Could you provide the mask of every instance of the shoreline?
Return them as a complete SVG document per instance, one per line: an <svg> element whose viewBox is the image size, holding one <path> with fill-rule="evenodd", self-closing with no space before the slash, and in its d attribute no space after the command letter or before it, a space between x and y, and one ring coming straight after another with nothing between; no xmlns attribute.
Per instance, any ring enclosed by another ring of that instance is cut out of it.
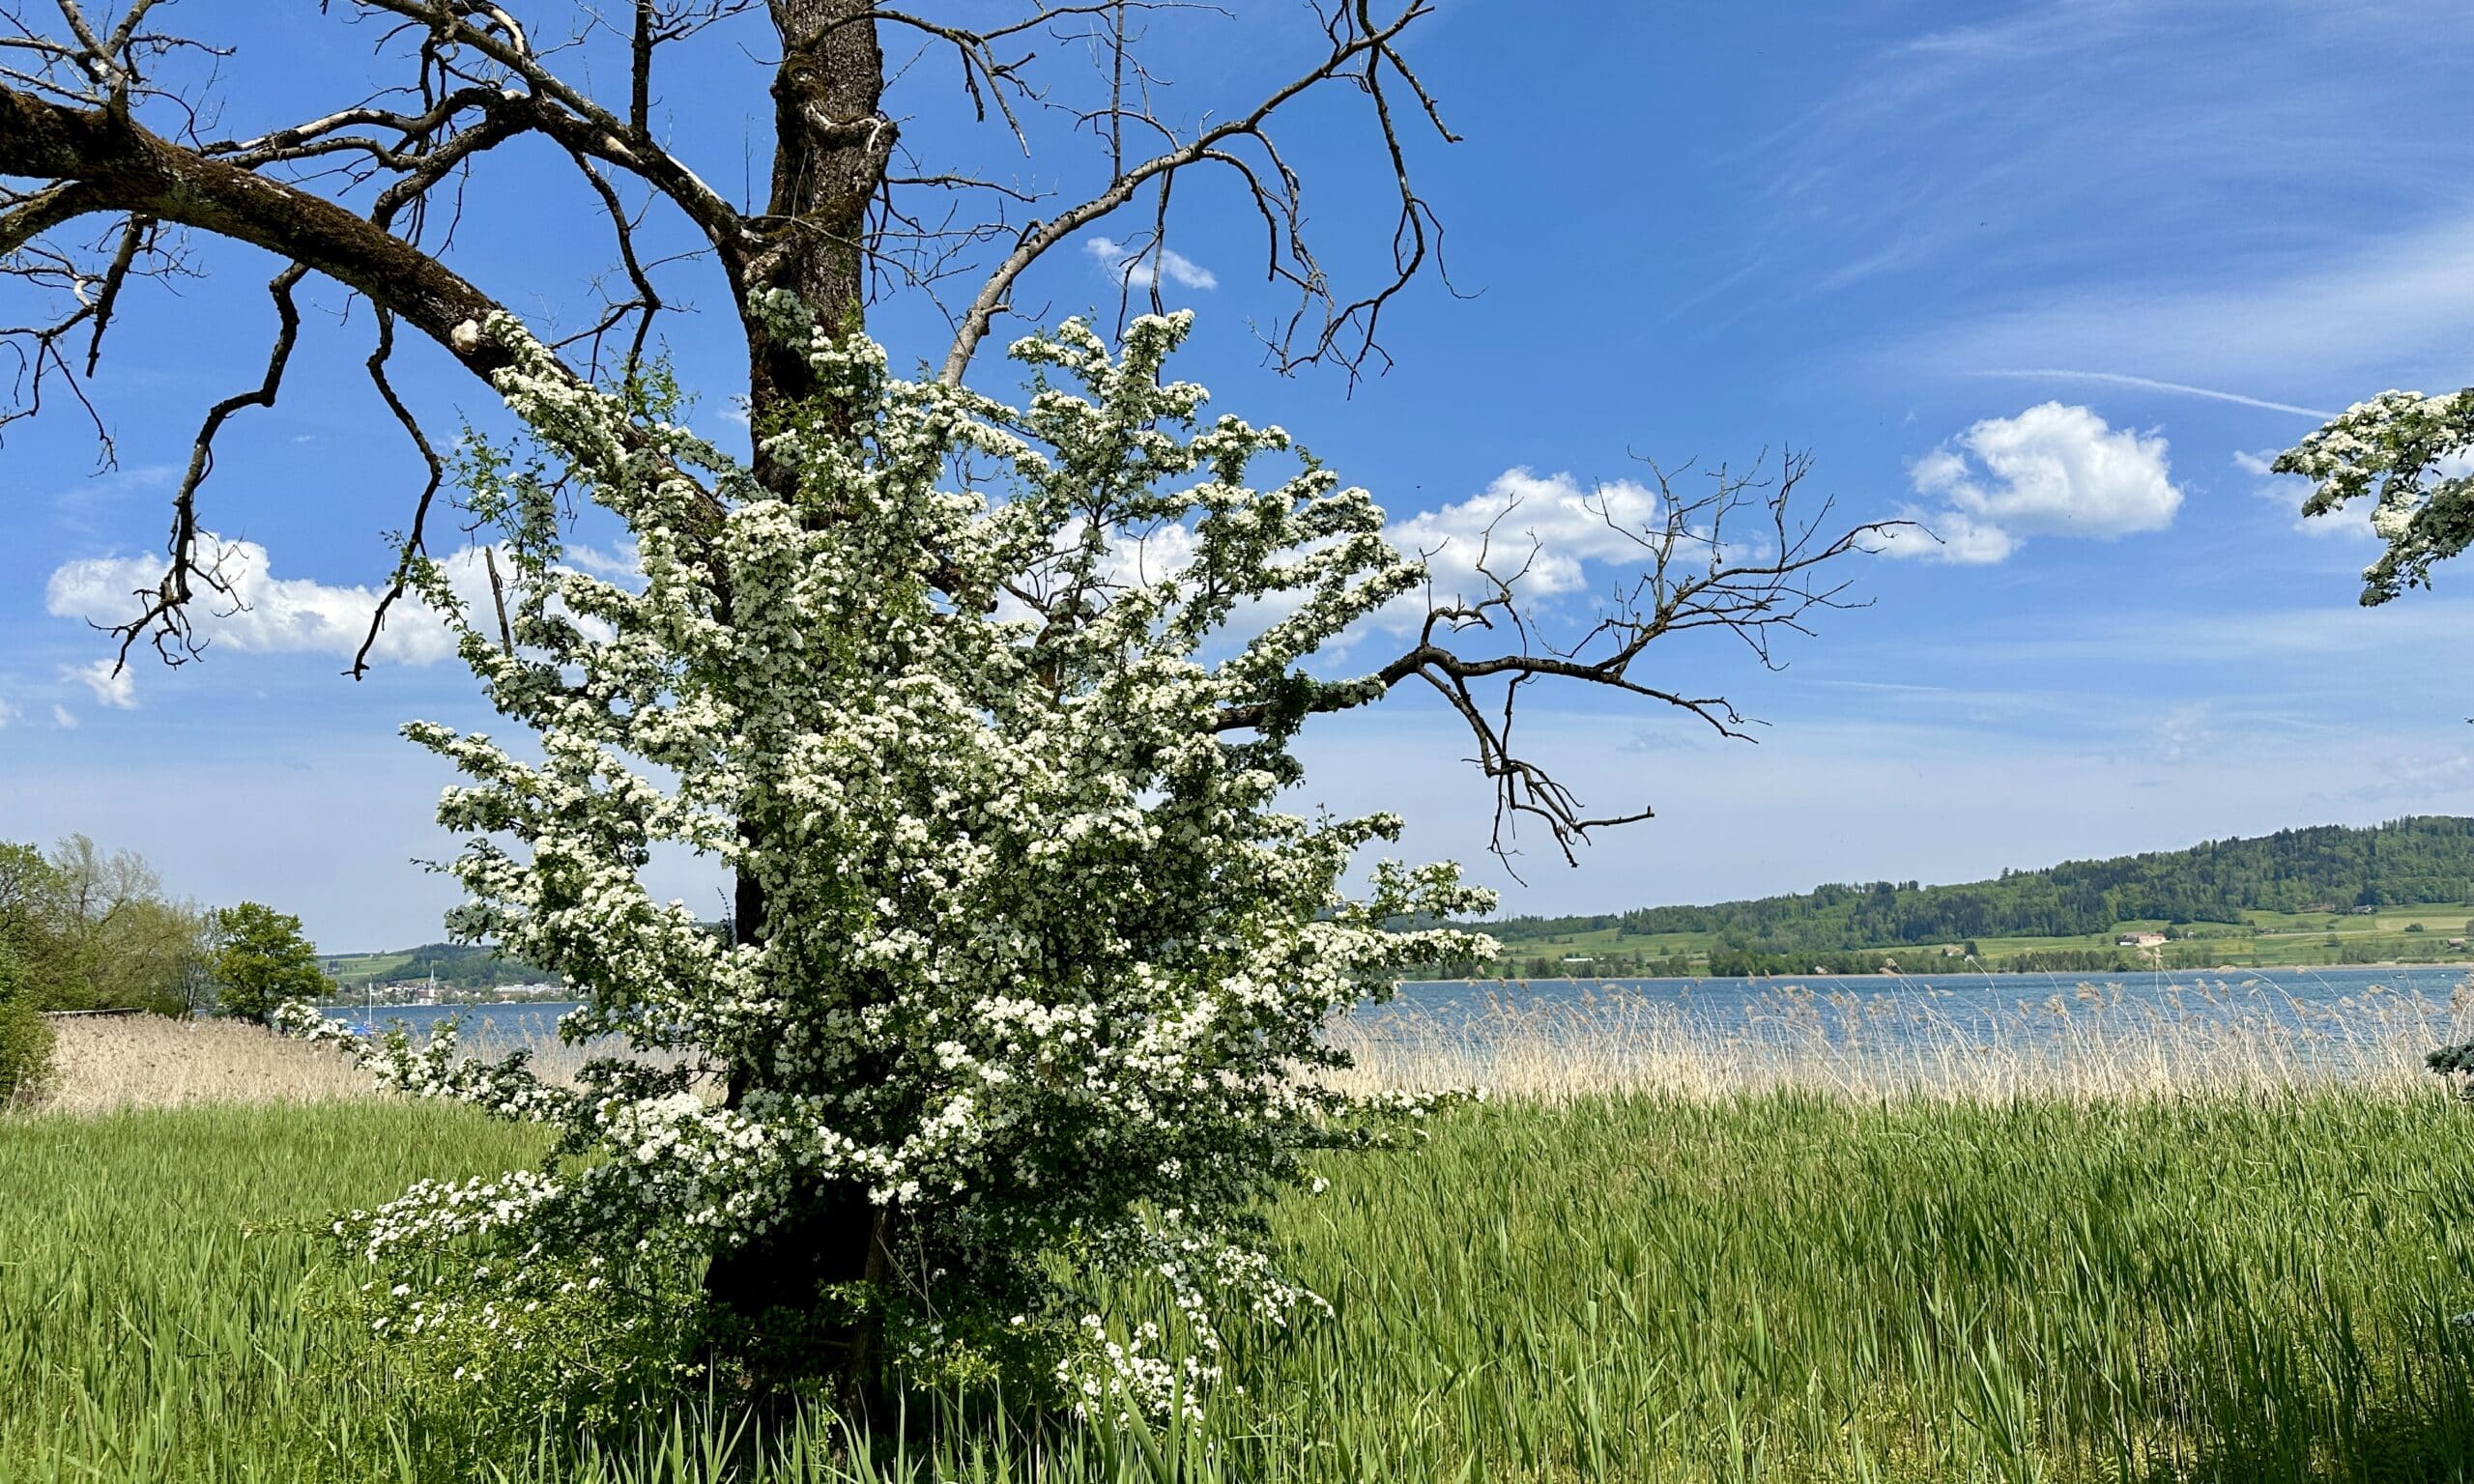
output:
<svg viewBox="0 0 2474 1484"><path fill-rule="evenodd" d="M1719 982L1795 984L1812 980L1893 982L1925 979L2072 978L2083 983L2109 978L2187 975L2295 975L2339 972L2454 970L2474 973L2474 958L2431 961L2345 964L2279 964L2211 965L2168 969L2149 967L2105 970L2017 969L1978 965L1957 970L1791 973L1741 975L1521 975L1403 979L1401 985L1522 985L1539 983L1607 984L1642 983L1687 984Z"/></svg>

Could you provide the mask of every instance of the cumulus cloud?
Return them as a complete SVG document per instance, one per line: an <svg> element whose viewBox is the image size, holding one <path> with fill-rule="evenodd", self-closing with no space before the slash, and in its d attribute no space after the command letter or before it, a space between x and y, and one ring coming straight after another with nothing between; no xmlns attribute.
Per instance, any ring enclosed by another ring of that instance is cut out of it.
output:
<svg viewBox="0 0 2474 1484"><path fill-rule="evenodd" d="M1662 530L1666 517L1655 490L1630 480L1585 486L1567 471L1541 475L1528 467L1513 467L1464 500L1392 521L1384 528L1384 538L1405 556L1425 561L1435 603L1478 602L1494 591L1493 583L1479 573L1481 564L1527 599L1549 600L1592 585L1592 564L1637 564L1646 557L1636 533ZM1139 535L1112 531L1098 576L1110 586L1155 583L1180 572L1195 558L1195 538L1190 527L1168 523ZM1291 590L1244 602L1228 623L1231 636L1247 635L1294 612L1307 595ZM1404 595L1366 620L1369 631L1412 632L1427 615L1428 593L1421 588ZM1030 610L1008 596L999 598L1000 612L1009 618L1028 617ZM1079 545L1082 532L1073 528L1059 533L1060 550ZM1346 635L1333 646L1345 649L1352 638Z"/></svg>
<svg viewBox="0 0 2474 1484"><path fill-rule="evenodd" d="M2106 539L2169 528L2184 496L2171 479L2167 442L2157 434L2112 428L2089 408L2049 402L2028 408L2014 417L1984 419L1913 463L1910 483L1920 499L1902 513L1927 528L1893 531L1883 543L1887 554L1982 565L2006 559L2032 534Z"/></svg>
<svg viewBox="0 0 2474 1484"><path fill-rule="evenodd" d="M62 666L60 671L64 679L81 682L87 686L98 703L120 709L136 709L132 670L109 658L101 658L82 667Z"/></svg>
<svg viewBox="0 0 2474 1484"><path fill-rule="evenodd" d="M238 602L217 595L200 601L190 614L200 638L237 651L322 653L349 658L358 652L384 589L275 576L267 548L249 541L224 541L208 534L205 538ZM106 625L128 622L135 611L134 591L153 588L163 571L159 556L111 556L72 561L54 570L45 587L45 606L52 614ZM370 653L379 662L422 666L454 657L454 637L437 614L410 599L393 605ZM475 547L443 559L451 586L469 605L487 605L490 590L479 549ZM579 568L619 573L633 568L633 553L606 554L584 548L568 555ZM118 706L134 702L109 699L98 688L98 699ZM94 685L88 670L77 676Z"/></svg>
<svg viewBox="0 0 2474 1484"><path fill-rule="evenodd" d="M1145 251L1103 236L1085 240L1083 251L1113 278L1147 292L1164 279L1170 285L1203 292L1218 288L1216 273L1164 244Z"/></svg>
<svg viewBox="0 0 2474 1484"><path fill-rule="evenodd" d="M1527 467L1512 467L1496 477L1478 496L1391 524L1385 534L1405 556L1424 557L1439 601L1481 597L1492 587L1479 573L1480 562L1531 597L1549 597L1582 588L1590 562L1633 562L1643 556L1637 533L1662 527L1665 518L1654 491L1629 480L1583 486L1566 471L1541 476Z"/></svg>

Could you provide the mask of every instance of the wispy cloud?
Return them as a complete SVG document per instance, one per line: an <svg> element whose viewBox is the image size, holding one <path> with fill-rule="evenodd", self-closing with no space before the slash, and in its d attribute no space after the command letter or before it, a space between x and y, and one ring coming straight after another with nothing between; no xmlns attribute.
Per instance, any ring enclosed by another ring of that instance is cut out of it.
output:
<svg viewBox="0 0 2474 1484"><path fill-rule="evenodd" d="M2212 272L2203 282L2129 284L2071 292L1945 324L1901 346L1894 354L1916 364L1966 374L1985 365L2124 364L2141 370L2098 376L2207 395L2207 383L2237 379L2267 380L2297 387L2358 388L2348 399L2382 388L2368 382L2429 380L2454 386L2471 370L2464 348L2474 333L2474 214L2466 214L2333 256L2322 250L2286 268ZM2318 408L2240 394L2221 398L2310 416L2328 415Z"/></svg>
<svg viewBox="0 0 2474 1484"><path fill-rule="evenodd" d="M1744 263L1716 280L1680 300L1654 321L1653 326L1662 326L1725 294L1751 276L1765 266L1768 259L1757 257Z"/></svg>
<svg viewBox="0 0 2474 1484"><path fill-rule="evenodd" d="M1162 281L1187 289L1208 291L1219 287L1215 272L1162 243L1136 248L1104 236L1087 239L1082 250L1114 279L1148 291Z"/></svg>
<svg viewBox="0 0 2474 1484"><path fill-rule="evenodd" d="M2188 396L2286 413L2324 421L2335 416L2335 412L2256 397L2241 393L2114 372L2045 368L2037 369L1989 369L1969 373L1978 377L2106 384Z"/></svg>
<svg viewBox="0 0 2474 1484"><path fill-rule="evenodd" d="M2276 592L2261 592L2259 606L2191 613L2126 612L2088 614L2062 631L2042 622L2029 627L1990 621L1968 633L1913 644L1917 654L2003 665L2083 661L2123 671L2133 662L2152 671L2197 663L2270 662L2283 666L2306 660L2316 662L2311 673L2285 672L2279 685L2291 694L2308 682L2341 678L2375 686L2392 699L2415 699L2424 693L2387 685L2388 665L2422 665L2456 649L2474 623L2474 600L2420 594L2371 610L2352 603L2275 607Z"/></svg>
<svg viewBox="0 0 2474 1484"><path fill-rule="evenodd" d="M1880 361L1907 373L1966 377L1992 368L2067 368L2039 373L2310 416L2396 381L2462 383L2474 330L2474 226L2456 185L2474 164L2474 134L2398 121L2454 117L2474 8L2442 0L2387 0L2334 6L2304 0L2047 0L1873 47L1799 120L1745 148L1744 175L1769 180L1745 249L1773 259L1772 278L1817 295L1844 294L1857 316L1882 303ZM2363 77L2380 77L2381 107L2364 108Z"/></svg>

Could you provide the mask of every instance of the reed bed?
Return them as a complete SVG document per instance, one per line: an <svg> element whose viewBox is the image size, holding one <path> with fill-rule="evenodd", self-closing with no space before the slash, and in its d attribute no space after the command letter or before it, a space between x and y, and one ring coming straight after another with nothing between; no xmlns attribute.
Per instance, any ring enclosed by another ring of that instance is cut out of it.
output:
<svg viewBox="0 0 2474 1484"><path fill-rule="evenodd" d="M1611 985L1537 994L1498 988L1439 1009L1395 1002L1336 1020L1327 1038L1356 1062L1332 1081L1359 1093L1485 1088L1492 1096L1547 1102L1635 1093L1711 1099L1791 1089L1862 1099L2057 1097L2080 1100L2291 1091L2341 1081L2372 1094L2423 1097L2442 1090L2422 1067L2431 1046L2474 1038L2474 979L2446 999L2376 986L2338 999L2301 999L2264 981L2226 978L2152 987L2087 982L2059 987L2024 981L2000 1001L1892 979L1878 989L1778 987L1754 998L1648 996ZM316 1102L375 1094L336 1053L285 1041L249 1024L132 1016L60 1019L59 1070L43 1105L72 1113L210 1102ZM570 1083L584 1061L618 1046L562 1044L543 1018L508 1033L481 1027L465 1042L470 1053L491 1059L521 1048L551 1081Z"/></svg>
<svg viewBox="0 0 2474 1484"><path fill-rule="evenodd" d="M283 1037L252 1022L223 1019L182 1020L142 1015L57 1016L54 1071L23 1109L90 1115L129 1109L218 1104L303 1104L386 1096L338 1050ZM567 1045L542 1028L514 1035L478 1035L464 1043L469 1054L494 1059L518 1048L532 1053L532 1065L551 1081L570 1085L586 1058L613 1048Z"/></svg>
<svg viewBox="0 0 2474 1484"><path fill-rule="evenodd" d="M1744 1003L1731 995L1716 1004L1640 995L1610 985L1544 997L1499 989L1440 1010L1395 1003L1337 1021L1328 1039L1355 1060L1335 1083L1360 1093L1484 1087L1493 1096L1552 1102L1637 1093L1712 1099L1793 1089L1858 1099L2060 1098L2079 1100L2288 1092L2342 1082L2369 1094L2426 1097L2442 1089L2424 1068L2424 1054L2436 1044L2474 1038L2474 980L2444 1000L2379 987L2338 999L2304 1000L2258 980L2190 981L2157 989L2093 982L2005 996L2004 1003L1891 979L1879 990L1776 988Z"/></svg>
<svg viewBox="0 0 2474 1484"><path fill-rule="evenodd" d="M90 1114L135 1107L177 1107L198 1104L312 1103L374 1096L370 1081L334 1049L285 1039L255 1023L218 1019L180 1020L144 1014L56 1017L55 1064L40 1106L56 1111Z"/></svg>

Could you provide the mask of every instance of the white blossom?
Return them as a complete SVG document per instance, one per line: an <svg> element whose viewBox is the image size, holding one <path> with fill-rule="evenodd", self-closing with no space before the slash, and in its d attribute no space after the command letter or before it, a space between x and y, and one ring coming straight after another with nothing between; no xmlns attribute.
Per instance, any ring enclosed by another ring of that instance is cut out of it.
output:
<svg viewBox="0 0 2474 1484"><path fill-rule="evenodd" d="M1396 817L1307 817L1277 807L1301 773L1289 744L1308 716L1379 696L1379 683L1316 675L1314 652L1418 582L1420 570L1382 540L1383 511L1269 429L1202 415L1203 388L1160 377L1187 317L1136 320L1118 357L1082 323L1012 348L1039 378L1023 409L890 374L877 347L807 330L792 303L765 303L764 323L800 335L826 394L763 435L769 485L649 408L574 387L510 318L481 327L513 356L499 385L540 445L540 464L475 447L464 471L475 504L508 530L511 649L431 569L416 574L493 701L538 748L421 722L405 731L462 771L438 817L470 839L450 869L468 893L453 928L561 974L582 999L561 1033L681 1058L675 1070L618 1058L594 1064L578 1089L546 1086L522 1064L458 1061L451 1031L418 1051L397 1036L360 1052L391 1085L552 1125L562 1137L550 1167L460 1185L426 1183L349 1224L372 1265L408 1265L448 1243L490 1253L501 1276L460 1292L466 1309L512 1301L544 1253L614 1262L721 1251L756 1239L834 1184L898 1214L906 1278L881 1298L919 1356L959 1342L936 1315L974 1305L1004 1332L1052 1335L1052 1377L1089 1411L1195 1405L1219 1374L1219 1313L1276 1325L1319 1301L1282 1280L1247 1235L1260 1200L1307 1178L1299 1160L1428 1107L1417 1099L1360 1105L1323 1086L1326 1019L1390 990L1402 965L1493 952L1478 934L1393 925L1454 919L1492 905L1447 866L1376 865L1363 899L1340 888L1360 847L1397 837ZM1156 1272L1177 1297L1179 1358L1156 1330L1112 1334L1046 1283L1040 1256ZM656 845L683 846L762 886L765 917L754 942L730 943L639 879ZM561 563L552 481L584 491L628 525L642 575L626 586ZM1122 552L1172 528L1179 559L1148 571ZM1240 640L1228 620L1276 597L1281 618ZM695 1068L734 1069L727 1104ZM1248 471L1269 457L1290 471L1260 488Z"/></svg>

